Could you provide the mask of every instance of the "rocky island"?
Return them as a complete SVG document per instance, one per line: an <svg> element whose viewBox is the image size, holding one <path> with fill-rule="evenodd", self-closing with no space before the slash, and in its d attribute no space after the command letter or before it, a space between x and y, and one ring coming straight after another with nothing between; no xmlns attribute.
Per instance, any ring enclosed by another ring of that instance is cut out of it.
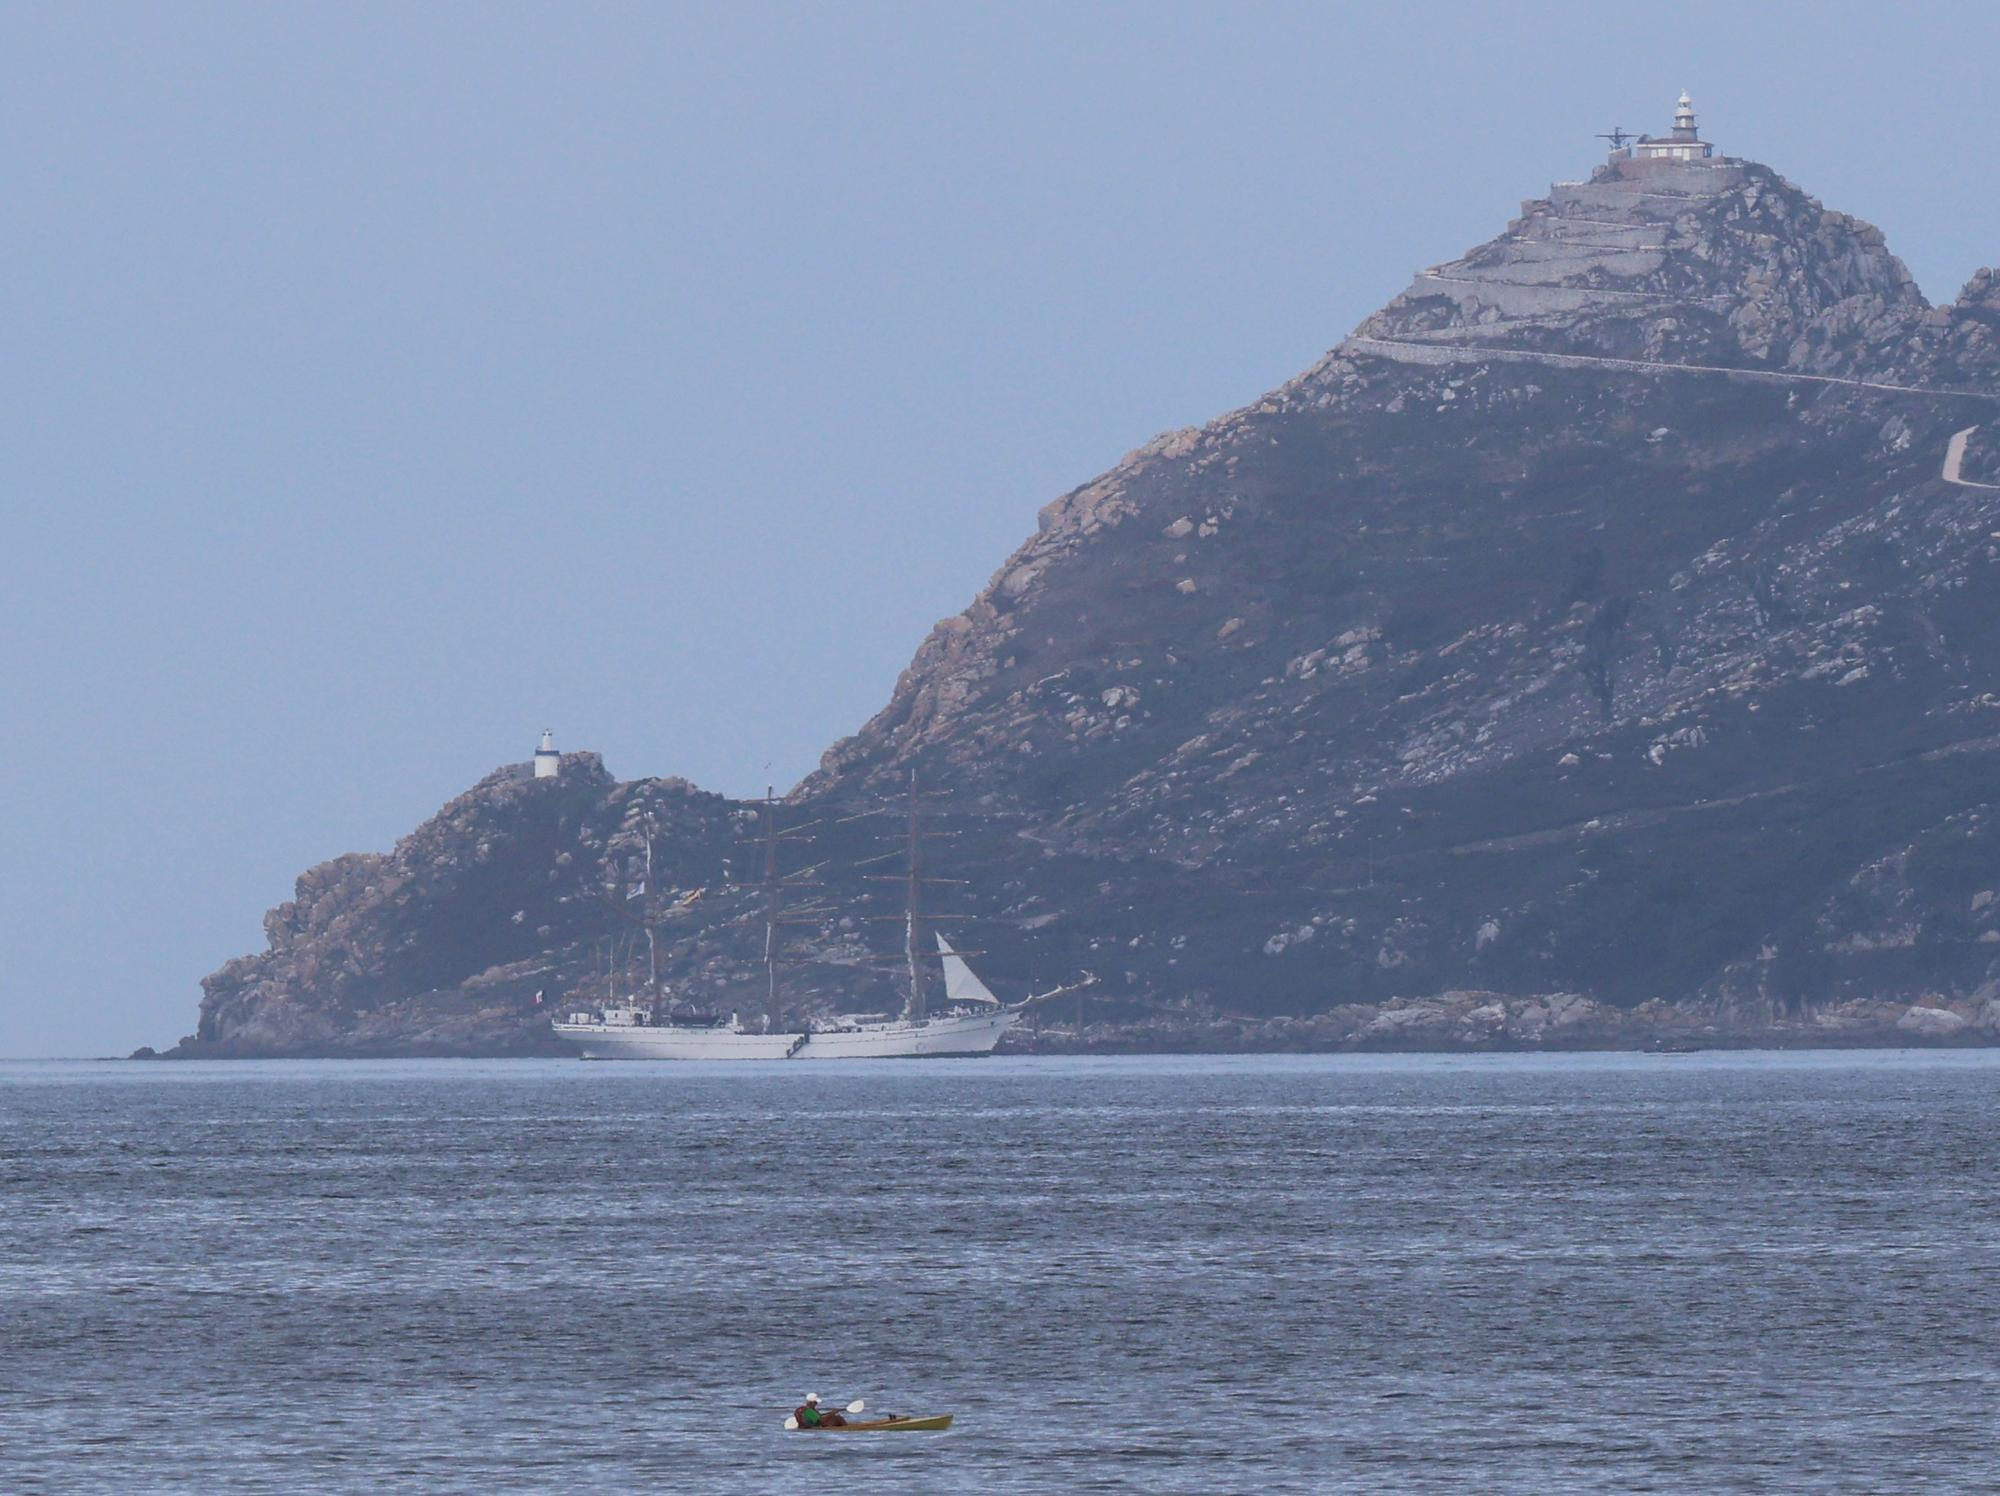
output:
<svg viewBox="0 0 2000 1496"><path fill-rule="evenodd" d="M718 1008L758 1009L763 978L752 847L767 815L819 821L824 905L785 976L802 1013L889 1006L894 972L872 957L867 820L917 772L943 795L954 874L974 880L987 979L1010 992L1094 970L1088 1006L1043 1014L1028 1046L1288 1048L2000 1041L2000 339L2000 282L1982 270L1951 305L1930 306L1876 228L1825 207L1769 168L1708 147L1685 100L1672 136L1619 149L1585 181L1558 184L1486 244L1429 271L1303 375L1204 428L1167 433L1042 510L1037 530L962 613L935 626L881 710L779 806L734 802L678 780L619 781L590 753L493 772L384 854L351 854L310 870L265 922L270 948L214 972L182 1055L550 1053L549 1013L614 981L633 929L620 901L644 871L679 894L650 954L665 982Z"/></svg>

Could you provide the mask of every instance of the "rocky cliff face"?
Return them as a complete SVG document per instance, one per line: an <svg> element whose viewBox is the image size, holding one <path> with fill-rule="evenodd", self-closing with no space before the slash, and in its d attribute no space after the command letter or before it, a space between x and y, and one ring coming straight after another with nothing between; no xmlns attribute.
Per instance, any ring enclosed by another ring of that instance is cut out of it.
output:
<svg viewBox="0 0 2000 1496"><path fill-rule="evenodd" d="M2000 487L2000 395L2000 284L1982 270L1955 305L1929 308L1876 229L1830 211L1760 165L1617 163L1532 203L1500 237L1430 272L1299 379L1205 428L1168 434L1043 510L1038 530L963 613L936 626L876 719L831 751L785 813L821 816L830 915L799 935L813 962L787 973L799 1006L878 1007L888 978L866 960L861 832L843 816L890 796L913 768L949 798L955 872L975 880L986 963L999 986L1094 968L1093 1039L1232 1044L1631 1042L1658 1030L1965 1038L2000 1034L2000 860L1987 788L2000 768ZM531 995L587 986L595 949L625 928L607 898L630 873L637 817L652 816L677 885L710 890L678 919L664 957L672 981L749 1007L762 937L726 869L758 812L664 782L619 785L581 756L555 782L494 775L385 857L350 857L313 871L269 922L273 948L211 976L192 1052L524 1048L546 1043Z"/></svg>

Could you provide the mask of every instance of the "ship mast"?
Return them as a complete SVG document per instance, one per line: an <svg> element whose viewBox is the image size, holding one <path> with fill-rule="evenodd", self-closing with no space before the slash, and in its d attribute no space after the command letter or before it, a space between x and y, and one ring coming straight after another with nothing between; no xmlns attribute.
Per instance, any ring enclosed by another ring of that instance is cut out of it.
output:
<svg viewBox="0 0 2000 1496"><path fill-rule="evenodd" d="M778 916L780 911L781 887L778 871L777 805L774 786L768 786L765 801L766 834L764 840L765 857L764 878L766 897L766 935L764 961L767 979L766 1032L779 1032L782 1018L777 963Z"/></svg>
<svg viewBox="0 0 2000 1496"><path fill-rule="evenodd" d="M920 889L923 881L920 864L922 835L919 818L920 801L917 770L910 770L910 787L907 821L906 923L906 958L909 982L905 1018L912 1022L923 1022L927 1015L926 989L920 932L922 921L919 904Z"/></svg>
<svg viewBox="0 0 2000 1496"><path fill-rule="evenodd" d="M905 907L901 914L867 915L868 920L900 920L905 926L904 960L907 982L904 1021L923 1024L928 1018L928 964L938 958L927 934L929 926L942 921L967 918L959 914L929 915L923 908L921 894L927 884L963 885L969 880L926 876L922 853L925 838L954 836L954 831L925 829L921 813L924 794L916 768L909 771L905 824L901 830L883 833L881 840L901 844L900 853L906 864L901 872L864 875L870 881L902 884ZM882 804L846 819L892 814L894 805ZM863 866L890 860L900 854L896 850L863 860Z"/></svg>
<svg viewBox="0 0 2000 1496"><path fill-rule="evenodd" d="M648 981L652 1011L657 1021L660 1005L660 990L655 931L654 902L657 896L653 860L655 823L649 813L646 822L647 831L645 845L645 931L648 948Z"/></svg>
<svg viewBox="0 0 2000 1496"><path fill-rule="evenodd" d="M955 835L951 832L924 828L921 812L924 792L920 787L917 769L910 769L905 829L884 836L884 840L903 842L904 871L896 874L869 875L884 881L900 882L904 889L905 908L901 916L870 916L886 920L900 917L905 926L904 960L907 971L907 989L904 1019L917 1024L928 1019L928 964L937 958L926 933L929 926L941 920L965 918L961 915L928 916L922 906L921 894L926 884L962 885L967 879L926 877L921 851L926 838ZM886 808L865 814L887 813ZM897 854L885 852L884 859Z"/></svg>
<svg viewBox="0 0 2000 1496"><path fill-rule="evenodd" d="M777 812L785 802L775 795L775 786L769 788L762 802L764 819L764 864L762 884L765 896L766 1032L778 1032L785 1024L784 1002L779 980L779 968L785 961L780 949L780 925L816 924L824 911L809 901L791 912L807 917L785 919L784 895L788 889L818 887L816 864L788 873L781 871L780 842L790 839L811 839L810 833L822 823L816 819L780 829Z"/></svg>

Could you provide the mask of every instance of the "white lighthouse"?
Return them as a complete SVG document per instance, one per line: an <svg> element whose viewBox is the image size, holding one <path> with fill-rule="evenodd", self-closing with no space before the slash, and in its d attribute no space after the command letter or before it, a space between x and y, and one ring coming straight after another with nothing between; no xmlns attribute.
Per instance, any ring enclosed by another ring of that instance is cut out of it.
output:
<svg viewBox="0 0 2000 1496"><path fill-rule="evenodd" d="M545 731L535 752L533 762L535 779L558 777L560 756L554 745L552 729Z"/></svg>
<svg viewBox="0 0 2000 1496"><path fill-rule="evenodd" d="M1684 91L1678 99L1674 116L1674 126L1671 136L1658 139L1643 135L1632 149L1634 159L1684 161L1707 160L1713 156L1714 146L1699 139L1694 107L1689 94Z"/></svg>

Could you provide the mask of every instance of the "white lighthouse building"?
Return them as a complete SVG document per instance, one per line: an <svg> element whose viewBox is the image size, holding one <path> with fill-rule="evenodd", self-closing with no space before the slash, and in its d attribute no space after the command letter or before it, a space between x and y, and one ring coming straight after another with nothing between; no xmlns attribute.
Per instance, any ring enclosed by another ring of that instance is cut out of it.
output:
<svg viewBox="0 0 2000 1496"><path fill-rule="evenodd" d="M1633 159L1687 161L1709 159L1713 154L1713 146L1699 139L1694 108L1689 94L1683 91L1678 99L1674 117L1674 126L1671 136L1657 139L1650 136L1642 136L1631 148Z"/></svg>
<svg viewBox="0 0 2000 1496"><path fill-rule="evenodd" d="M538 779L558 777L560 756L554 745L552 729L544 731L533 758L534 777Z"/></svg>

